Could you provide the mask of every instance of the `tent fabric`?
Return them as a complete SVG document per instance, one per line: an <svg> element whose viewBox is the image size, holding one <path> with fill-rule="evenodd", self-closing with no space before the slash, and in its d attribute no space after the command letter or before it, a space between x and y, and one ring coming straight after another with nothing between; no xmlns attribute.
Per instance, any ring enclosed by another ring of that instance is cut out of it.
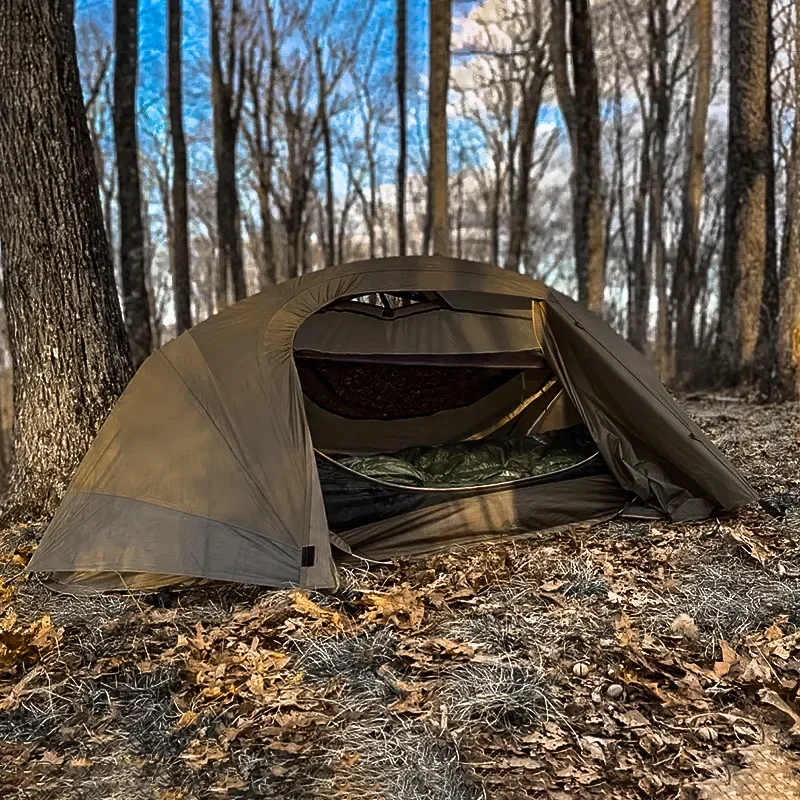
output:
<svg viewBox="0 0 800 800"><path fill-rule="evenodd" d="M635 495L680 521L755 501L756 494L671 398L648 363L600 319L565 296L530 278L488 265L437 257L408 257L358 262L311 273L245 299L191 329L152 355L139 370L102 427L28 566L31 571L59 573L61 581L124 589L139 574L234 581L271 585L334 586L337 578L314 448L355 444L354 454L465 439L512 413L531 386L523 381L526 369L474 404L443 411L448 425L440 428L437 414L393 420L351 420L317 407L304 393L294 358L295 338L309 351L340 357L345 350L370 355L430 353L444 355L532 350L544 357L551 372L563 391L547 399L551 428L577 413L592 435L611 474L586 478L588 487L566 484L464 499L408 513L348 533L354 545L376 552L423 548L563 525L606 515ZM442 302L393 318L326 310L343 300L377 292L436 294ZM400 322L404 336L390 332Z"/></svg>

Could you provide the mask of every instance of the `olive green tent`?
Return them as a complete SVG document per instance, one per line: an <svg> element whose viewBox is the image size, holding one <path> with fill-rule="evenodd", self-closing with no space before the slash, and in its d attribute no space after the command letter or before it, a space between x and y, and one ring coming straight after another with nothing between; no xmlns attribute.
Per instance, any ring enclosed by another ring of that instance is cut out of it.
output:
<svg viewBox="0 0 800 800"><path fill-rule="evenodd" d="M70 590L150 587L207 580L326 587L336 584L332 547L373 558L438 549L610 518L632 500L677 521L699 518L758 499L752 489L672 399L646 361L597 316L538 281L492 266L434 256L359 262L315 272L250 297L191 329L152 355L131 381L81 464L29 567ZM599 452L596 458L542 475L446 487L408 487L358 472L357 458L474 442L504 442L568 431L582 429Z"/></svg>

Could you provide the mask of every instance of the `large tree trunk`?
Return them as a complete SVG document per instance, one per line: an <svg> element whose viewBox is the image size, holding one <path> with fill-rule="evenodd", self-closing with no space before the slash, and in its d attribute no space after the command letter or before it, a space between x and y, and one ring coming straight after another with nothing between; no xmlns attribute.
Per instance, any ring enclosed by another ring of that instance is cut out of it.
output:
<svg viewBox="0 0 800 800"><path fill-rule="evenodd" d="M71 2L67 0L8 0L0 4L0 197L0 239L4 276L4 297L14 376L14 463L4 507L6 522L51 513L63 493L74 470L131 374L128 346L117 297L99 197L96 168L79 82Z"/></svg>
<svg viewBox="0 0 800 800"><path fill-rule="evenodd" d="M188 233L188 175L186 146L183 123L181 4L181 0L168 0L168 90L169 124L173 155L171 262L176 332L178 336L192 326L191 311L190 251Z"/></svg>
<svg viewBox="0 0 800 800"><path fill-rule="evenodd" d="M115 0L114 133L117 164L121 281L122 303L133 363L136 368L148 357L152 349L152 335L150 325L150 313L144 262L144 238L136 124L136 95L138 68L138 0Z"/></svg>
<svg viewBox="0 0 800 800"><path fill-rule="evenodd" d="M397 198L397 238L398 254L402 256L406 255L406 216L405 212L406 198L407 140L406 101L407 53L407 0L396 0L396 80L398 124Z"/></svg>
<svg viewBox="0 0 800 800"><path fill-rule="evenodd" d="M706 131L711 92L711 74L713 54L713 0L696 0L694 12L694 29L697 42L697 58L695 90L682 207L682 225L678 246L673 287L673 299L675 319L674 353L675 377L677 383L684 386L693 381L695 356L695 313L700 291L700 281L698 275L698 245L701 208L704 180Z"/></svg>
<svg viewBox="0 0 800 800"><path fill-rule="evenodd" d="M755 361L755 377L762 400L770 400L778 395L778 321L781 303L780 293L780 282L778 272L775 194L774 139L772 94L772 68L774 61L774 35L772 25L772 9L770 1L768 8L766 91L766 103L769 159L766 192L766 237L764 275L759 318L759 327Z"/></svg>
<svg viewBox="0 0 800 800"><path fill-rule="evenodd" d="M572 181L575 266L578 283L579 301L596 311L602 311L605 282L605 205L601 153L601 126L598 81L594 50L589 0L571 0L570 47L566 43L566 0L551 0L551 49L557 98L569 132L573 165Z"/></svg>
<svg viewBox="0 0 800 800"><path fill-rule="evenodd" d="M788 190L784 241L781 263L781 305L778 332L778 392L781 397L800 399L800 207L800 123L795 115L787 180ZM795 67L794 104L796 109L800 107L800 22L800 3L795 3L795 34L794 49Z"/></svg>
<svg viewBox="0 0 800 800"><path fill-rule="evenodd" d="M238 301L246 297L241 236L241 224L236 177L236 150L243 91L242 64L237 55L236 32L240 10L238 0L232 0L227 23L226 47L225 58L228 70L223 70L221 0L210 0L211 20L211 48L212 105L214 130L214 153L217 176L216 205L218 241L216 288L217 311L227 305L229 300L229 284L233 289L234 300Z"/></svg>
<svg viewBox="0 0 800 800"><path fill-rule="evenodd" d="M729 126L725 200L725 235L720 278L720 309L715 360L718 380L721 385L733 385L742 380L750 380L754 377L765 269L768 253L769 204L768 196L774 169L770 147L769 112L768 108L770 0L752 0L742 3L731 0L729 5L730 55Z"/></svg>
<svg viewBox="0 0 800 800"><path fill-rule="evenodd" d="M648 10L648 18L651 46L653 54L651 85L652 101L655 108L653 171L651 191L649 229L652 246L657 302L656 329L654 360L663 379L670 374L669 318L666 253L666 246L663 228L666 175L667 141L671 112L671 84L668 66L668 15L667 0L651 0Z"/></svg>
<svg viewBox="0 0 800 800"><path fill-rule="evenodd" d="M447 101L450 67L451 0L430 0L429 112L428 116L430 161L429 166L429 181L431 188L431 221L434 254L448 256L450 251L450 237L448 211L447 110Z"/></svg>

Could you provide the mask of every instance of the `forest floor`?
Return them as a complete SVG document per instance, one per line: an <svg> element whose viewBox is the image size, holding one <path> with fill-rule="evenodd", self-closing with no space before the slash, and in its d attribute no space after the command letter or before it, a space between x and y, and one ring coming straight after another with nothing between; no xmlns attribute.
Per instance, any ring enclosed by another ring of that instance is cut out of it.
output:
<svg viewBox="0 0 800 800"><path fill-rule="evenodd" d="M5 531L0 546L0 681L0 796L7 798L101 798L179 800L194 798L356 798L360 800L425 800L639 798L800 798L800 530L800 409L795 406L754 406L740 400L699 398L685 402L699 423L783 516L776 519L753 507L725 519L676 526L618 520L563 535L496 544L366 571L343 567L341 588L330 592L275 591L235 587L179 593L163 597L69 598L49 593L37 580L19 577L41 531L37 525Z"/></svg>

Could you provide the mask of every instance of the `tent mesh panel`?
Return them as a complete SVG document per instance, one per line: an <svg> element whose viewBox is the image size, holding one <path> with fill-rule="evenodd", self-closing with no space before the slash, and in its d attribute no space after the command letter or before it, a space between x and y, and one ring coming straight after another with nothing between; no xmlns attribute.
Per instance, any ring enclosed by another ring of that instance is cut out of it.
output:
<svg viewBox="0 0 800 800"><path fill-rule="evenodd" d="M296 357L296 364L303 391L314 403L329 412L352 419L397 420L430 415L443 411L470 406L518 375L521 370L512 369L460 366L427 366L381 363L364 363Z"/></svg>

